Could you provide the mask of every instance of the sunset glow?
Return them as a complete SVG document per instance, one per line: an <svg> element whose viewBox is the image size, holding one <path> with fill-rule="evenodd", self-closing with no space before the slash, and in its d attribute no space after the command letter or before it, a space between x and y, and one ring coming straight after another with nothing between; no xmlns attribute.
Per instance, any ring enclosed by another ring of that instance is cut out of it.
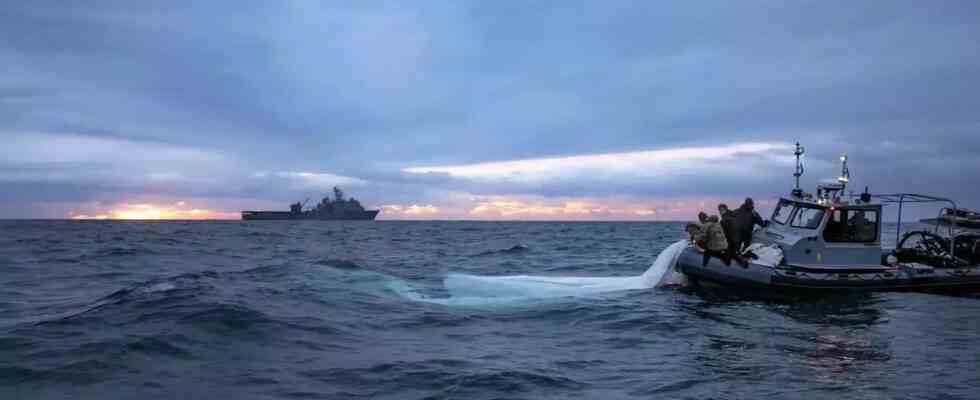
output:
<svg viewBox="0 0 980 400"><path fill-rule="evenodd" d="M454 219L477 220L550 220L583 221L620 220L663 221L692 220L700 210L714 213L718 204L723 203L737 206L743 199L729 198L697 198L649 199L626 197L614 197L592 198L585 197L567 198L550 198L539 196L469 196L459 195L454 206L438 207L430 205L383 205L381 219ZM773 203L773 199L758 198L755 202L762 212L767 212Z"/></svg>
<svg viewBox="0 0 980 400"><path fill-rule="evenodd" d="M152 204L142 203L136 204L122 203L113 205L104 210L98 210L94 212L83 212L77 211L69 213L69 218L80 220L94 219L99 220L111 219L120 220L194 220L217 219L238 219L240 214L232 212L217 211L199 208L188 208L187 202L181 201L171 205Z"/></svg>

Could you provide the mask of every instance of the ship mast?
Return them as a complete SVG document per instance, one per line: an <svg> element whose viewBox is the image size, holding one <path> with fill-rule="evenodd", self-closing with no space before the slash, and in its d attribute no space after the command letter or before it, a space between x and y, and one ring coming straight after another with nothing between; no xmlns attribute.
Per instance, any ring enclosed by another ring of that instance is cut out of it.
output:
<svg viewBox="0 0 980 400"><path fill-rule="evenodd" d="M795 181L795 187L792 193L795 197L802 197L803 193L802 189L800 187L800 178L804 172L804 166L801 157L805 152L805 150L798 141L795 146L794 154L796 158L796 168L794 173Z"/></svg>
<svg viewBox="0 0 980 400"><path fill-rule="evenodd" d="M850 175L847 165L848 156L845 154L840 157L842 164L841 176L837 179L841 186L841 193L844 193L846 186L849 181Z"/></svg>

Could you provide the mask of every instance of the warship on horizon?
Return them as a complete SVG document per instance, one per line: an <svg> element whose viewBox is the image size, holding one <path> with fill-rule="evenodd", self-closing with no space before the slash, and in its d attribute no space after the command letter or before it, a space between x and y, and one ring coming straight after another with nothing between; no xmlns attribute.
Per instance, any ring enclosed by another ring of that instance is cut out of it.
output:
<svg viewBox="0 0 980 400"><path fill-rule="evenodd" d="M355 198L345 199L342 189L334 187L334 200L326 196L314 209L303 211L304 204L298 202L290 205L290 211L241 211L242 220L374 220L380 210L366 210Z"/></svg>

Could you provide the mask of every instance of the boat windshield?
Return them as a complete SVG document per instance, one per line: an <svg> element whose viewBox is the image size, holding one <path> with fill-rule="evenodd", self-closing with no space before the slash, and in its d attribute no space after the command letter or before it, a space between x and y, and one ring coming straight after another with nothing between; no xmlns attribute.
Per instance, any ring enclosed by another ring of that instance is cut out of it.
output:
<svg viewBox="0 0 980 400"><path fill-rule="evenodd" d="M792 219L791 226L793 227L809 229L817 229L824 218L825 212L823 208L803 205L799 205L799 207Z"/></svg>
<svg viewBox="0 0 980 400"><path fill-rule="evenodd" d="M794 203L788 200L782 199L779 203L776 208L771 219L773 221L779 224L784 225L786 224L790 217L794 208Z"/></svg>

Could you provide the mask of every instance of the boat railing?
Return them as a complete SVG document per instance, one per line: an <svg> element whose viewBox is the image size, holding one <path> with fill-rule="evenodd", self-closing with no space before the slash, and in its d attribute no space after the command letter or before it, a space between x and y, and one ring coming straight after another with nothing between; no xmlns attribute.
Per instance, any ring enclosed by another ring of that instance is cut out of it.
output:
<svg viewBox="0 0 980 400"><path fill-rule="evenodd" d="M956 203L951 199L935 196L911 193L895 193L893 194L877 194L871 196L884 205L893 204L898 204L898 226L896 232L896 246L900 243L902 222L902 214L904 203L948 203L953 209L957 209ZM952 239L954 236L953 224L948 224L949 229L950 247L950 254L954 254L954 242ZM937 218L934 229L934 233L938 234L939 232L941 218Z"/></svg>

